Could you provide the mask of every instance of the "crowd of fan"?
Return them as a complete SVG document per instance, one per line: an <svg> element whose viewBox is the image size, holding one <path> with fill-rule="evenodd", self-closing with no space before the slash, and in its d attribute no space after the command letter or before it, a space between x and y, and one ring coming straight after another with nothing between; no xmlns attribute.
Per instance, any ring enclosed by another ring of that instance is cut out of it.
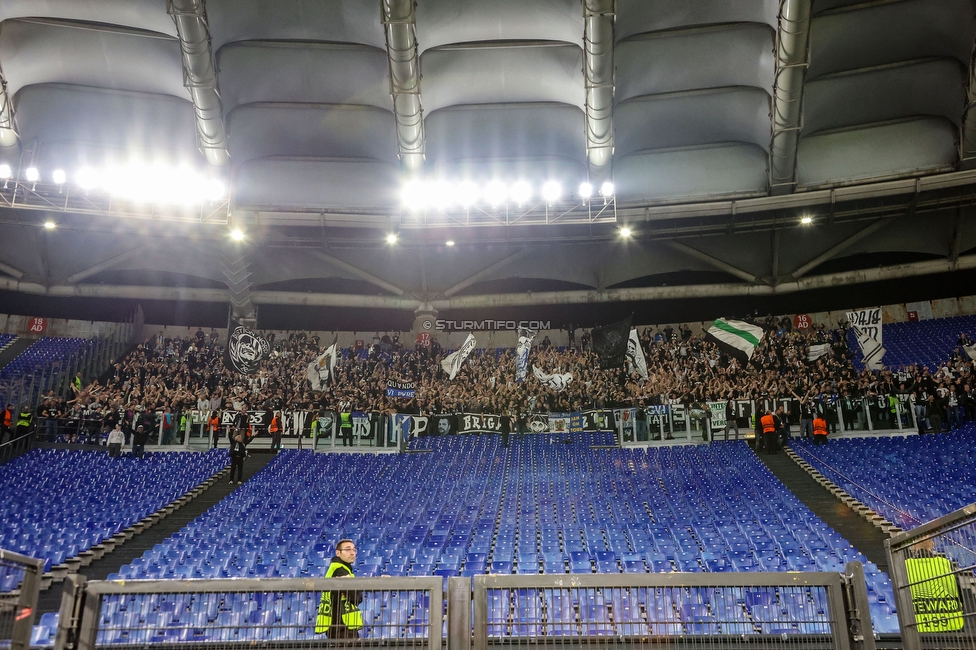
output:
<svg viewBox="0 0 976 650"><path fill-rule="evenodd" d="M870 404L877 419L888 417L887 405L893 396L915 406L920 422L956 425L976 418L976 400L972 392L974 364L960 349L934 373L920 366L859 372L852 361L846 328L794 330L789 319L755 319L767 331L749 363L741 363L686 326L638 329L648 369L645 379L632 367L603 369L585 331L575 346L555 347L545 338L532 348L527 379L517 383L514 349L476 349L451 381L440 364L448 353L434 341L432 346L406 350L397 336L377 337L367 350L344 350L328 388L313 392L305 369L321 353L318 337L296 332L284 338L269 334L272 352L253 376L245 377L225 368L215 332L183 338L152 337L121 360L101 379L65 398L50 394L36 409L37 428L71 441L108 431L118 422L129 428L142 423L147 430L163 430L162 442L175 439L171 431L180 427L180 415L192 410L211 412L227 409L366 410L423 413L481 412L492 413L561 412L621 406L644 406L681 403L693 407L706 401L796 399L798 403L820 405L835 429L838 419L829 415L841 409L845 422L852 425L856 409ZM548 388L533 377L532 366L548 374L572 374L572 380L563 391ZM387 380L414 383L416 393L411 400L386 396ZM829 344L828 353L810 361L811 344Z"/></svg>

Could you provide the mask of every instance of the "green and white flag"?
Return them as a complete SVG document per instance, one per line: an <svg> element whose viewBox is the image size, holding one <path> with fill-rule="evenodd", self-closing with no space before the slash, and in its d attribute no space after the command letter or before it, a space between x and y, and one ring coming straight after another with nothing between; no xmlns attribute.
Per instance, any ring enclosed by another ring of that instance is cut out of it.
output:
<svg viewBox="0 0 976 650"><path fill-rule="evenodd" d="M764 333L761 327L741 321L720 318L715 320L713 325L707 332L706 339L715 342L722 351L744 362L750 360Z"/></svg>

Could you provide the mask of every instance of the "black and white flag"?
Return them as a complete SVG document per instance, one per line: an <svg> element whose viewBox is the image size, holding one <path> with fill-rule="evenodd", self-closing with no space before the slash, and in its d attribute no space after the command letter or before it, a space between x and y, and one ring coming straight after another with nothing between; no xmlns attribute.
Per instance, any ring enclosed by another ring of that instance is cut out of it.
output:
<svg viewBox="0 0 976 650"><path fill-rule="evenodd" d="M232 320L228 332L228 343L225 349L223 360L225 367L242 374L250 374L256 370L262 360L268 357L270 353L270 345L268 341L262 338L235 320Z"/></svg>
<svg viewBox="0 0 976 650"><path fill-rule="evenodd" d="M615 324L599 328L594 328L591 334L593 351L598 355L601 369L606 369L620 367L625 364L628 346L628 338L631 327L631 317Z"/></svg>
<svg viewBox="0 0 976 650"><path fill-rule="evenodd" d="M529 355L533 341L538 333L534 330L523 328L519 328L515 359L516 375L516 382L520 383L525 381L527 376Z"/></svg>
<svg viewBox="0 0 976 650"><path fill-rule="evenodd" d="M878 370L882 368L882 359L886 351L883 347L883 330L882 323L883 319L881 307L847 311L847 318L854 332L863 355L865 367L871 370Z"/></svg>
<svg viewBox="0 0 976 650"><path fill-rule="evenodd" d="M648 379L648 374L646 360L644 355L636 328L631 328L627 344L627 360L633 370L637 372L642 379Z"/></svg>
<svg viewBox="0 0 976 650"><path fill-rule="evenodd" d="M886 351L879 342L858 327L854 327L853 329L862 352L865 367L870 370L879 370L883 368L882 359Z"/></svg>
<svg viewBox="0 0 976 650"><path fill-rule="evenodd" d="M323 354L309 364L307 368L306 375L311 385L312 390L317 391L323 390L333 378L337 362L338 350L337 339Z"/></svg>
<svg viewBox="0 0 976 650"><path fill-rule="evenodd" d="M540 383L557 392L561 392L565 390L572 381L573 377L572 373L556 374L547 374L540 370L537 366L533 366L533 374Z"/></svg>
<svg viewBox="0 0 976 650"><path fill-rule="evenodd" d="M442 364L443 371L448 374L450 380L454 379L461 366L471 352L475 347L476 341L473 335L469 333L461 347L443 359Z"/></svg>

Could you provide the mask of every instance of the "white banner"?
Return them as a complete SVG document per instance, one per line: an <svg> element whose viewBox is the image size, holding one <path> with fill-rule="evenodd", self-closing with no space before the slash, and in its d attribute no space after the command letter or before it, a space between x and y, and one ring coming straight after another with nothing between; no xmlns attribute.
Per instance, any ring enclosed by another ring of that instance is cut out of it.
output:
<svg viewBox="0 0 976 650"><path fill-rule="evenodd" d="M516 375L516 382L524 382L527 376L529 355L533 341L537 334L536 330L526 329L519 329L518 336L515 359Z"/></svg>
<svg viewBox="0 0 976 650"><path fill-rule="evenodd" d="M971 359L976 360L976 344L973 345L963 346L963 348L967 354Z"/></svg>
<svg viewBox="0 0 976 650"><path fill-rule="evenodd" d="M322 391L332 378L337 361L337 342L334 342L326 351L315 360L308 365L306 375L311 385L312 390L317 391Z"/></svg>
<svg viewBox="0 0 976 650"><path fill-rule="evenodd" d="M572 373L558 374L547 374L541 371L537 366L533 366L533 373L537 380L544 385L558 392L561 392L566 389L573 378Z"/></svg>
<svg viewBox="0 0 976 650"><path fill-rule="evenodd" d="M640 342L636 328L631 328L627 344L627 359L633 370L635 370L642 378L647 379L648 375L645 357Z"/></svg>
<svg viewBox="0 0 976 650"><path fill-rule="evenodd" d="M826 343L822 344L818 344L810 345L808 353L808 361L814 361L829 353L831 349L831 345Z"/></svg>
<svg viewBox="0 0 976 650"><path fill-rule="evenodd" d="M449 375L449 379L453 380L463 363L475 347L476 341L473 335L469 333L461 347L457 350L446 357L442 362L442 369Z"/></svg>
<svg viewBox="0 0 976 650"><path fill-rule="evenodd" d="M875 340L879 346L883 344L882 333L882 317L881 308L877 307L846 312L847 319L852 327L857 329L863 334Z"/></svg>

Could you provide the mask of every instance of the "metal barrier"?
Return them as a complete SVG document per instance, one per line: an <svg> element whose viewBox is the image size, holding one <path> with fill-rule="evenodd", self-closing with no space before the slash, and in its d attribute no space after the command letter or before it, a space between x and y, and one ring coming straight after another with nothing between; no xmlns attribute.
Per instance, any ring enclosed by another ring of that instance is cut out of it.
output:
<svg viewBox="0 0 976 650"><path fill-rule="evenodd" d="M451 650L485 650L490 646L567 646L668 644L725 648L875 650L874 639L868 612L867 595L860 563L849 563L846 573L710 573L550 575L489 575L449 579L445 601L442 578L273 579L90 581L76 574L66 580L55 645L57 650L92 650L117 646L219 647L412 647L440 650L445 641ZM350 602L355 606L337 609L351 613L354 629L328 628L319 618L323 593L330 593L329 603Z"/></svg>
<svg viewBox="0 0 976 650"><path fill-rule="evenodd" d="M973 575L976 564L976 503L908 531L898 534L885 541L904 648L908 650L920 650L924 648L976 648L976 580Z"/></svg>
<svg viewBox="0 0 976 650"><path fill-rule="evenodd" d="M9 647L13 650L28 650L39 597L44 561L0 549L0 648L9 641Z"/></svg>
<svg viewBox="0 0 976 650"><path fill-rule="evenodd" d="M485 650L491 645L655 645L668 644L724 648L728 647L874 649L874 643L860 563L845 575L833 573L699 573L474 576L473 596L473 650Z"/></svg>
<svg viewBox="0 0 976 650"><path fill-rule="evenodd" d="M61 649L93 650L97 648L164 644L168 647L242 647L259 645L269 647L405 647L441 650L445 616L442 579L438 577L384 578L236 579L210 580L85 581L83 577L73 576L66 582L55 647ZM328 594L333 611L350 625L326 627L322 614L324 594Z"/></svg>

